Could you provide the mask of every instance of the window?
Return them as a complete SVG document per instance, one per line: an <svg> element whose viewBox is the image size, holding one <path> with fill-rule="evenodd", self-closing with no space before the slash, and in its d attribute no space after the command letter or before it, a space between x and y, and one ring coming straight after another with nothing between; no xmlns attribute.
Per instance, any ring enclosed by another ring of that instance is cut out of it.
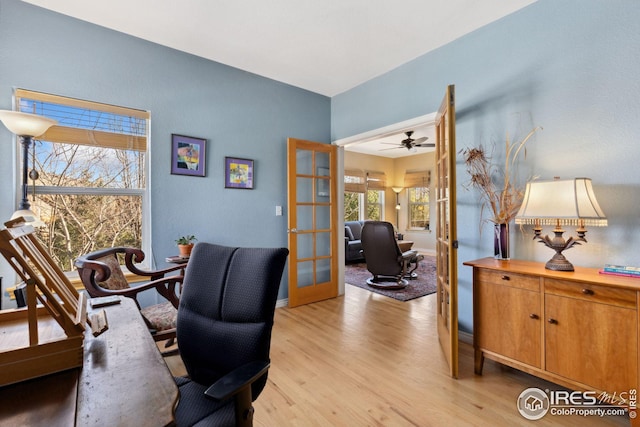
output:
<svg viewBox="0 0 640 427"><path fill-rule="evenodd" d="M32 208L46 225L39 232L40 239L54 259L64 271L74 270L73 261L81 254L102 248L122 245L143 247L144 212L148 211L146 187L146 159L149 113L144 111L19 89L14 93L19 111L38 114L55 119L59 122L36 140L29 156L32 170L38 171L38 179L31 182L29 190Z"/></svg>
<svg viewBox="0 0 640 427"><path fill-rule="evenodd" d="M408 189L409 211L409 229L414 230L429 230L429 187L415 187Z"/></svg>
<svg viewBox="0 0 640 427"><path fill-rule="evenodd" d="M384 173L376 172L366 172L358 170L345 170L344 177L345 186L344 199L344 204L345 210L344 217L345 221L364 220L384 220L384 203L386 179Z"/></svg>
<svg viewBox="0 0 640 427"><path fill-rule="evenodd" d="M383 219L384 205L384 192L379 190L367 190L366 216L366 220L375 220L379 221Z"/></svg>
<svg viewBox="0 0 640 427"><path fill-rule="evenodd" d="M419 171L417 172L407 172L405 175L405 187L407 188L408 200L408 230L429 230L430 224L429 194L430 176L429 171Z"/></svg>
<svg viewBox="0 0 640 427"><path fill-rule="evenodd" d="M366 175L367 190L366 209L366 219L371 220L377 220L379 221L384 219L384 201L385 195L386 177L384 173L376 172L367 172Z"/></svg>
<svg viewBox="0 0 640 427"><path fill-rule="evenodd" d="M352 170L345 170L344 175L344 217L345 221L353 221L360 220L364 215L364 201L362 196L365 190L365 176L362 171Z"/></svg>

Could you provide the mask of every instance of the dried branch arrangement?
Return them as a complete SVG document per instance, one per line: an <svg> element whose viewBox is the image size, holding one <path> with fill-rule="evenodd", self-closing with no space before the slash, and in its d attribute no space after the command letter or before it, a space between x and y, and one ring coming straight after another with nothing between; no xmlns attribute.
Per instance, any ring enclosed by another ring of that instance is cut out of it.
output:
<svg viewBox="0 0 640 427"><path fill-rule="evenodd" d="M511 141L508 134L506 138L504 168L491 163L491 158L482 146L467 148L460 150L465 162L467 170L470 176L470 181L466 186L480 191L483 211L488 208L492 214L490 221L496 224L502 224L510 222L516 215L521 205L524 194L524 186L518 183L515 174L515 168L520 152L526 159L526 152L525 143L542 127L536 127L527 134L521 142Z"/></svg>

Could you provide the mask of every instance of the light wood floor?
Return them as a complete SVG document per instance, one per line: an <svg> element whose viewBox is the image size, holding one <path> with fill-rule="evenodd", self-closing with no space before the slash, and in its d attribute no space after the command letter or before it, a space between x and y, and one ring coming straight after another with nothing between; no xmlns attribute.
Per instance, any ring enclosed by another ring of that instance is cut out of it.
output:
<svg viewBox="0 0 640 427"><path fill-rule="evenodd" d="M527 426L628 426L630 421L624 417L545 416L542 420L533 422L522 418L516 407L517 396L528 387L559 390L559 386L487 360L482 377L473 374L473 353L471 345L460 343L460 372L458 380L448 377L446 365L437 338L435 316L435 294L404 303L348 285L345 295L335 299L292 309L277 308L271 348L272 362L267 385L255 404L254 425L258 427L367 426ZM165 358L175 375L185 375L179 356Z"/></svg>

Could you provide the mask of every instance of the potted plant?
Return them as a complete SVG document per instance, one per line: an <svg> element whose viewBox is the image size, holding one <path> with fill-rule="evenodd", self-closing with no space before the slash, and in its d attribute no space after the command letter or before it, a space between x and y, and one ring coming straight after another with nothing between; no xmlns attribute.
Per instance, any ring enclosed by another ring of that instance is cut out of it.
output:
<svg viewBox="0 0 640 427"><path fill-rule="evenodd" d="M487 208L491 213L491 217L487 219L494 224L494 242L496 258L509 259L509 222L515 218L523 201L524 193L524 185L516 180L515 168L518 157L527 142L540 127L534 127L521 142L511 141L507 134L505 149L505 162L503 168L491 163L488 155L482 145L461 150L470 180L467 186L480 190L482 215ZM526 157L526 148L523 153Z"/></svg>
<svg viewBox="0 0 640 427"><path fill-rule="evenodd" d="M185 235L175 240L177 244L179 249L179 253L181 257L189 257L195 241L197 241L194 235Z"/></svg>

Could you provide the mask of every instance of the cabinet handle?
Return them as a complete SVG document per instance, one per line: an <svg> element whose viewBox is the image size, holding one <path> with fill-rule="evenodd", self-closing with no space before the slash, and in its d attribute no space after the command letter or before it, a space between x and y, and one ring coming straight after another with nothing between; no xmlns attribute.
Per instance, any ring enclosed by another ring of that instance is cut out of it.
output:
<svg viewBox="0 0 640 427"><path fill-rule="evenodd" d="M585 295L594 295L594 291L590 289L586 289L586 288L582 290L582 293Z"/></svg>
<svg viewBox="0 0 640 427"><path fill-rule="evenodd" d="M548 319L548 323L553 324L558 324L558 321L556 319L550 318Z"/></svg>
<svg viewBox="0 0 640 427"><path fill-rule="evenodd" d="M532 313L528 316L532 319L539 319L539 316L537 314L533 313Z"/></svg>
<svg viewBox="0 0 640 427"><path fill-rule="evenodd" d="M501 276L501 279L507 281L511 280L510 279L510 277L506 275Z"/></svg>

